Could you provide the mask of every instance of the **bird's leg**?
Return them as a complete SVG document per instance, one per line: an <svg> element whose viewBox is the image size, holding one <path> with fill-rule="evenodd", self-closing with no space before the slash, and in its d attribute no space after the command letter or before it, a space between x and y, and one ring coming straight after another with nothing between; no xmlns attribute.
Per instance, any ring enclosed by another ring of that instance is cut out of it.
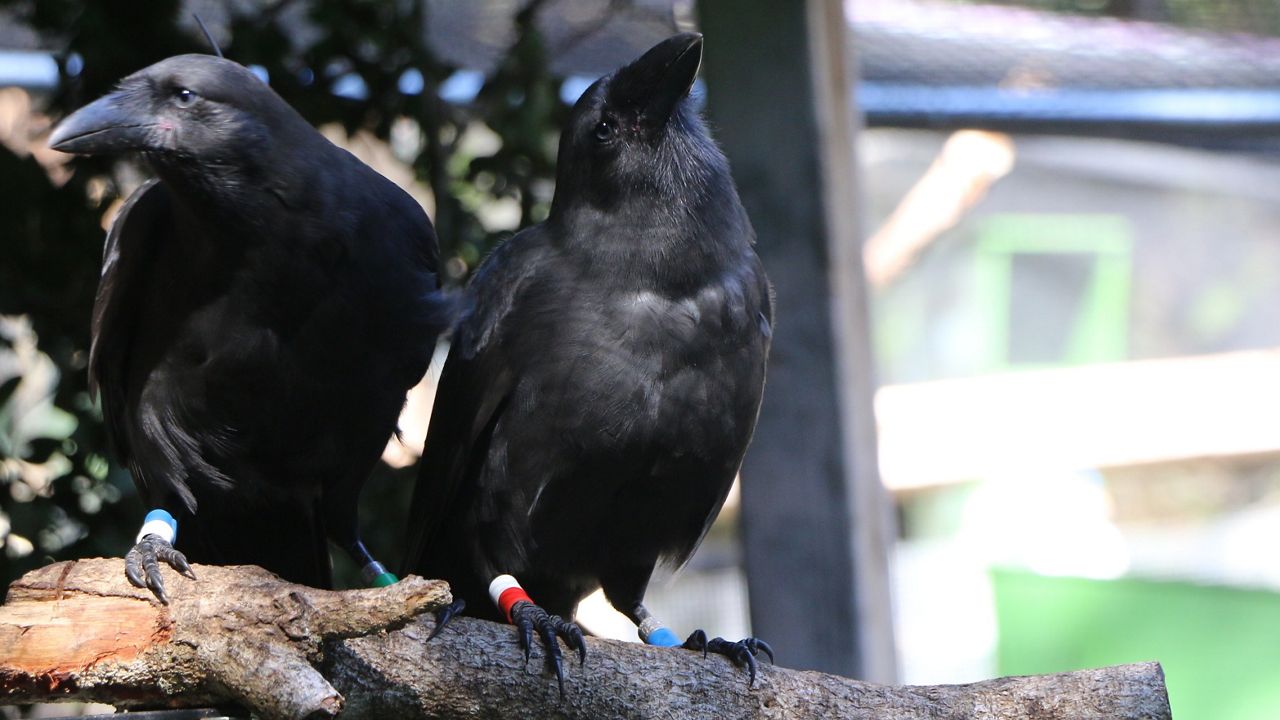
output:
<svg viewBox="0 0 1280 720"><path fill-rule="evenodd" d="M369 587L385 587L398 582L397 576L386 569L384 565L373 558L358 538L343 546L350 555L362 568L362 578ZM435 624L426 641L432 640L449 624L452 619L463 612L466 606L465 601L460 597L454 599L450 604L434 612Z"/></svg>
<svg viewBox="0 0 1280 720"><path fill-rule="evenodd" d="M158 562L163 561L181 574L194 580L196 577L185 556L174 548L172 543L176 540L177 523L170 513L162 509L155 509L148 513L137 537L135 546L125 556L126 576L135 587L150 589L163 604L169 604Z"/></svg>
<svg viewBox="0 0 1280 720"><path fill-rule="evenodd" d="M327 498L325 505L330 536L361 568L362 579L369 587L385 587L398 582L397 576L386 569L384 565L374 558L359 537L358 520L354 511L355 503L348 498L343 501ZM456 598L451 604L435 612L435 626L426 640L430 642L451 620L465 609L465 602L460 598Z"/></svg>
<svg viewBox="0 0 1280 720"><path fill-rule="evenodd" d="M500 575L491 582L489 589L490 597L511 624L517 627L526 662L530 659L535 629L547 650L547 661L556 674L561 697L564 693L564 679L562 659L558 638L562 639L571 650L577 650L581 666L585 662L586 650L584 634L580 627L574 622L549 613L534 603L512 575Z"/></svg>
<svg viewBox="0 0 1280 720"><path fill-rule="evenodd" d="M366 585L370 587L386 587L399 581L398 577L386 569L382 563L374 559L358 536L342 544L343 548L349 555L361 568L361 576Z"/></svg>
<svg viewBox="0 0 1280 720"><path fill-rule="evenodd" d="M638 602L628 607L619 608L637 627L639 638L646 644L665 647L672 647L681 645L681 641L670 629L666 627L646 608Z"/></svg>
<svg viewBox="0 0 1280 720"><path fill-rule="evenodd" d="M343 549L361 569L361 576L366 585L372 587L383 587L396 583L399 579L381 563L374 559L361 540L357 510L359 498L359 484L340 485L337 492L326 491L322 503L325 520L326 533L331 541Z"/></svg>
<svg viewBox="0 0 1280 720"><path fill-rule="evenodd" d="M601 586L610 604L635 624L640 638L646 644L657 646L672 647L681 645L680 640L671 630L667 628L644 606L642 601L654 567L655 559L648 562L615 568L609 575L601 577Z"/></svg>
<svg viewBox="0 0 1280 720"><path fill-rule="evenodd" d="M731 642L718 637L709 640L704 630L697 630L683 643L649 611L640 602L628 607L619 609L637 625L638 633L642 641L651 645L669 647L677 646L687 649L723 655L727 657L739 666L745 666L749 671L749 685L754 685L757 669L756 657L761 650L768 656L771 663L775 660L772 648L764 641L751 637L735 642Z"/></svg>

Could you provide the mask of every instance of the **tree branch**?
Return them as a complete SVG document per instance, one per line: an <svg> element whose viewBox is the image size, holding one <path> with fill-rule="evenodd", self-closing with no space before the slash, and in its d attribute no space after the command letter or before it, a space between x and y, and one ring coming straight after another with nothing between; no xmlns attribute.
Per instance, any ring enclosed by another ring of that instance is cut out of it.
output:
<svg viewBox="0 0 1280 720"><path fill-rule="evenodd" d="M1005 678L966 686L885 687L813 672L794 671L762 664L755 688L748 687L745 672L720 657L592 638L585 667L569 661L563 700L538 648L526 669L513 628L461 617L428 644L432 620L416 616L445 605L450 598L446 583L410 577L389 588L332 592L292 585L256 567L197 566L198 583L168 572L171 606L158 605L147 591L129 586L118 558L60 562L30 573L13 584L0 614L0 704L73 700L104 702L124 707L175 707L238 703L269 719L317 716L422 718L539 717L600 718L876 718L880 720L967 718L1042 720L1166 720L1171 718L1161 669L1152 663L1025 678Z"/></svg>

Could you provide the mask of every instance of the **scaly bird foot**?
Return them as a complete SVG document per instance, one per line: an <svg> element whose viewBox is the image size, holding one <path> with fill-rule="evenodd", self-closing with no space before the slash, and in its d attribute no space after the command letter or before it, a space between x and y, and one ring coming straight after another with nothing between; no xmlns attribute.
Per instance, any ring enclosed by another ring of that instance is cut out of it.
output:
<svg viewBox="0 0 1280 720"><path fill-rule="evenodd" d="M554 669L558 682L561 698L564 694L564 679L561 650L557 638L561 638L570 649L579 651L580 666L585 663L586 651L584 635L580 627L575 623L550 614L540 607L530 601L519 601L511 608L511 622L519 629L521 646L524 651L526 665L530 659L533 640L533 633L536 629L547 651L547 662Z"/></svg>
<svg viewBox="0 0 1280 720"><path fill-rule="evenodd" d="M450 604L440 609L434 613L435 624L426 641L429 642L433 639L450 623L452 619L459 615L465 610L466 604L462 598L455 598Z"/></svg>
<svg viewBox="0 0 1280 720"><path fill-rule="evenodd" d="M708 653L714 653L725 656L740 667L746 666L749 670L749 686L754 686L757 670L756 656L762 651L768 656L770 663L774 663L774 655L771 647L765 641L752 637L735 642L728 641L718 637L708 640L706 633L702 630L695 630L681 647L692 650L703 652L704 656Z"/></svg>
<svg viewBox="0 0 1280 720"><path fill-rule="evenodd" d="M159 567L159 561L163 561L179 573L195 581L196 576L183 554L172 547L170 543L156 535L147 534L125 556L125 567L127 578L136 587L150 589L163 604L169 604Z"/></svg>

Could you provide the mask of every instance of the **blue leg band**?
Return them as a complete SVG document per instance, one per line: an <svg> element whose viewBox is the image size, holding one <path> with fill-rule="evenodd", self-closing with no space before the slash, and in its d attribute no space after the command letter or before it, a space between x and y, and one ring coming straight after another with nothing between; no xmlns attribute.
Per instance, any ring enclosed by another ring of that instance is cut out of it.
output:
<svg viewBox="0 0 1280 720"><path fill-rule="evenodd" d="M682 643L670 629L660 626L652 631L644 638L644 642L650 645L668 647L680 646Z"/></svg>

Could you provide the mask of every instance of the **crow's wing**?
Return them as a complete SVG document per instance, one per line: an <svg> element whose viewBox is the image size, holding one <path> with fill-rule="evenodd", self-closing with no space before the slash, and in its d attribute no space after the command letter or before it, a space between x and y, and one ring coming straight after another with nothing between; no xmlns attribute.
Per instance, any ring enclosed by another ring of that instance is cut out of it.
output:
<svg viewBox="0 0 1280 720"><path fill-rule="evenodd" d="M512 358L499 341L518 295L539 269L539 260L545 250L545 232L539 225L515 235L489 256L470 282L464 302L468 305L456 330L450 351L439 381L410 512L405 572L423 572L448 513L457 511L456 501L465 483L471 481L487 455L489 436L505 405L518 375L518 358Z"/></svg>
<svg viewBox="0 0 1280 720"><path fill-rule="evenodd" d="M92 315L89 369L91 391L100 395L109 439L121 464L132 467L133 459L126 427L125 371L142 300L143 279L153 264L157 246L172 228L171 202L168 190L156 180L151 180L136 190L124 204L112 224L105 243L100 279ZM142 484L143 475L134 472L135 479Z"/></svg>

